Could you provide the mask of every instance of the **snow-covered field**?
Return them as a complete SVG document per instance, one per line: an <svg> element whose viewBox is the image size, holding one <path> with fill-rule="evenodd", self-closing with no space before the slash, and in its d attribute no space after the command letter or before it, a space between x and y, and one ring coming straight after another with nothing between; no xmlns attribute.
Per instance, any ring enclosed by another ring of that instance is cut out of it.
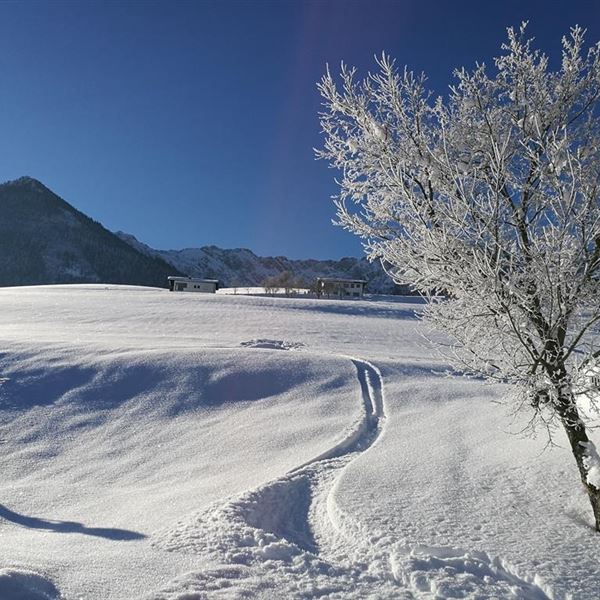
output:
<svg viewBox="0 0 600 600"><path fill-rule="evenodd" d="M544 452L545 438L534 440L516 435L527 417L512 418L500 403L507 390L443 376L444 365L418 334L417 303L395 298L345 301L170 293L162 290L100 285L0 289L0 599L189 600L208 598L600 598L600 543L569 451L563 447Z"/></svg>

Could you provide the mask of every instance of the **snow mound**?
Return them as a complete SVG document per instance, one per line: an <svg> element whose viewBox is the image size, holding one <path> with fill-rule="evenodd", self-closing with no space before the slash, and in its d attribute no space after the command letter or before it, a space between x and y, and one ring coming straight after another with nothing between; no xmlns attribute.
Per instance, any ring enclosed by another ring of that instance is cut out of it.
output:
<svg viewBox="0 0 600 600"><path fill-rule="evenodd" d="M404 588L404 583L392 577L370 572L366 565L330 559L322 555L308 523L309 515L312 511L310 487L330 484L331 481L320 482L324 464L306 468L300 473L283 478L231 500L223 505L216 504L172 529L157 535L155 546L163 550L196 554L202 561L220 565L215 569L205 569L188 573L177 578L151 600L198 600L208 598L249 598L266 599L290 597L316 598L321 597L354 600L371 597L375 588L379 600L413 598ZM333 478L347 461L344 457L329 462L329 479Z"/></svg>
<svg viewBox="0 0 600 600"><path fill-rule="evenodd" d="M176 526L157 533L154 540L155 547L168 551L199 555L214 563L251 567L261 573L260 584L240 581L239 570L219 571L214 577L195 572L174 583L171 588L157 598L202 598L201 593L235 587L237 597L244 595L272 597L276 589L277 597L300 590L312 589L308 597L321 596L351 598L365 598L376 585L379 598L399 598L404 584L388 574L374 573L361 561L330 560L325 549L336 534L329 526L327 507L335 501L329 492L346 465L368 449L376 440L381 430L380 421L383 416L383 390L379 372L373 365L354 359L364 410L360 423L330 449L284 476L230 499L224 503L218 502L180 522ZM222 573L235 573L233 583Z"/></svg>
<svg viewBox="0 0 600 600"><path fill-rule="evenodd" d="M181 576L151 599L156 600L198 600L206 598L238 598L323 597L356 600L369 597L375 588L379 599L413 598L404 588L403 582L369 571L365 565L332 560L322 555L310 525L313 495L327 496L317 492L321 487L329 488L333 480L353 456L345 456L331 461L320 461L297 472L266 484L223 503L217 503L179 523L173 528L157 533L153 545L161 550L196 555L205 561L220 564L219 568L191 572Z"/></svg>
<svg viewBox="0 0 600 600"><path fill-rule="evenodd" d="M382 582L375 577L355 571L339 569L315 558L300 558L293 563L283 564L272 561L250 567L242 565L229 565L183 575L158 594L149 598L153 600L194 600L251 598L257 600L272 600L276 598L327 598L331 600L361 600L365 598L371 598L379 600L414 600L414 596L402 589L390 581Z"/></svg>
<svg viewBox="0 0 600 600"><path fill-rule="evenodd" d="M436 598L470 598L481 597L482 592L487 598L518 598L522 600L548 600L543 583L539 578L529 581L520 577L513 567L498 557L490 557L486 552L470 551L458 548L415 547L408 556L392 555L391 563L396 571L415 595L431 595Z"/></svg>
<svg viewBox="0 0 600 600"><path fill-rule="evenodd" d="M441 378L445 367L420 340L414 300L345 301L181 294L132 287L64 286L0 289L0 471L4 480L0 512L0 570L0 599L160 600L322 598L332 600L461 598L592 600L598 599L600 550L587 502L564 435L553 452L542 452L546 440L507 436L507 428L520 431L527 419L509 420L500 404L507 390L502 386L482 387L479 381ZM301 339L311 351L279 352ZM599 432L591 431L596 448L600 448Z"/></svg>
<svg viewBox="0 0 600 600"><path fill-rule="evenodd" d="M26 570L6 568L7 569L0 569L0 597L3 600L59 600L61 596L58 590L50 580L32 571Z"/></svg>
<svg viewBox="0 0 600 600"><path fill-rule="evenodd" d="M305 347L305 344L301 342L295 342L282 340L262 339L253 339L255 340L244 341L240 343L240 346L250 348L276 349L281 350L296 350Z"/></svg>
<svg viewBox="0 0 600 600"><path fill-rule="evenodd" d="M219 499L259 485L322 453L338 440L337 428L350 427L360 416L360 407L351 401L354 371L348 361L307 354L236 349L187 350L134 350L99 353L52 346L8 353L0 357L7 380L0 388L0 461L6 489L18 490L0 503L0 568L28 568L61 573L60 593L67 598L129 600L162 588L176 577L195 568L198 554L167 553L150 549L148 534ZM265 558L286 557L288 543L272 543L276 537L265 530L265 541L255 552ZM62 595L36 595L27 588L17 596L12 575L10 593L0 587L0 600L58 598Z"/></svg>
<svg viewBox="0 0 600 600"><path fill-rule="evenodd" d="M173 528L159 533L156 537L153 545L164 550L175 552L187 552L205 556L220 562L249 565L266 560L290 561L303 551L295 541L283 537L283 524L287 506L293 506L305 494L302 478L296 477L265 485L222 503L218 502L204 510L179 523ZM268 517L269 524L261 522Z"/></svg>

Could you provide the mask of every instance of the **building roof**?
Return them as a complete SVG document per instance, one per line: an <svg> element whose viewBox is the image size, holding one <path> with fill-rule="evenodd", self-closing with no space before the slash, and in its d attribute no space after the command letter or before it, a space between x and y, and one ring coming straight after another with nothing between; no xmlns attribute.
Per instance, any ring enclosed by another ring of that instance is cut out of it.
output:
<svg viewBox="0 0 600 600"><path fill-rule="evenodd" d="M220 280L211 279L207 279L195 278L183 276L168 276L168 280L176 281L181 282L207 283L213 283L218 284Z"/></svg>
<svg viewBox="0 0 600 600"><path fill-rule="evenodd" d="M318 277L317 280L318 281L330 283L359 283L366 284L367 282L366 280L358 279L344 279L334 278L322 277Z"/></svg>

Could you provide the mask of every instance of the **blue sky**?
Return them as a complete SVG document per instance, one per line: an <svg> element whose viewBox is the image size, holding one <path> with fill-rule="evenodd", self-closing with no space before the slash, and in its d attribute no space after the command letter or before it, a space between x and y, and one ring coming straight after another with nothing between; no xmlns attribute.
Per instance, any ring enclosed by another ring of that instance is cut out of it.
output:
<svg viewBox="0 0 600 600"><path fill-rule="evenodd" d="M335 211L329 197L336 192L334 172L315 159L312 148L321 144L317 115L320 101L315 85L328 62L335 67L343 60L365 72L373 65L373 55L385 50L401 63L428 74L435 92L445 93L454 67L492 60L505 38L505 27L529 18L531 34L552 57L557 55L561 35L576 23L588 28L588 42L600 40L600 2L475 1L278 1L60 2L46 2L0 2L0 181L28 175L39 179L70 203L114 231L121 228L156 248L178 248L214 244L224 247L248 247L262 255L285 255L295 258L334 258L362 254L359 240L330 223Z"/></svg>

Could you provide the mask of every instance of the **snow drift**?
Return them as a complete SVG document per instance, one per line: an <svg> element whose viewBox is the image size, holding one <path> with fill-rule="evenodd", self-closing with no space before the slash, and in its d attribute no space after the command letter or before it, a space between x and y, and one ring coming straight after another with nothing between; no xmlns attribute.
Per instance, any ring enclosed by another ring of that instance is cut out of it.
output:
<svg viewBox="0 0 600 600"><path fill-rule="evenodd" d="M4 481L0 512L0 597L115 599L148 598L155 600L256 597L331 598L596 598L600 549L568 452L563 447L544 452L545 441L510 435L523 425L498 404L506 390L440 376L444 367L417 334L419 305L397 299L352 302L217 296L185 297L158 290L113 286L58 286L0 290L0 460Z"/></svg>

